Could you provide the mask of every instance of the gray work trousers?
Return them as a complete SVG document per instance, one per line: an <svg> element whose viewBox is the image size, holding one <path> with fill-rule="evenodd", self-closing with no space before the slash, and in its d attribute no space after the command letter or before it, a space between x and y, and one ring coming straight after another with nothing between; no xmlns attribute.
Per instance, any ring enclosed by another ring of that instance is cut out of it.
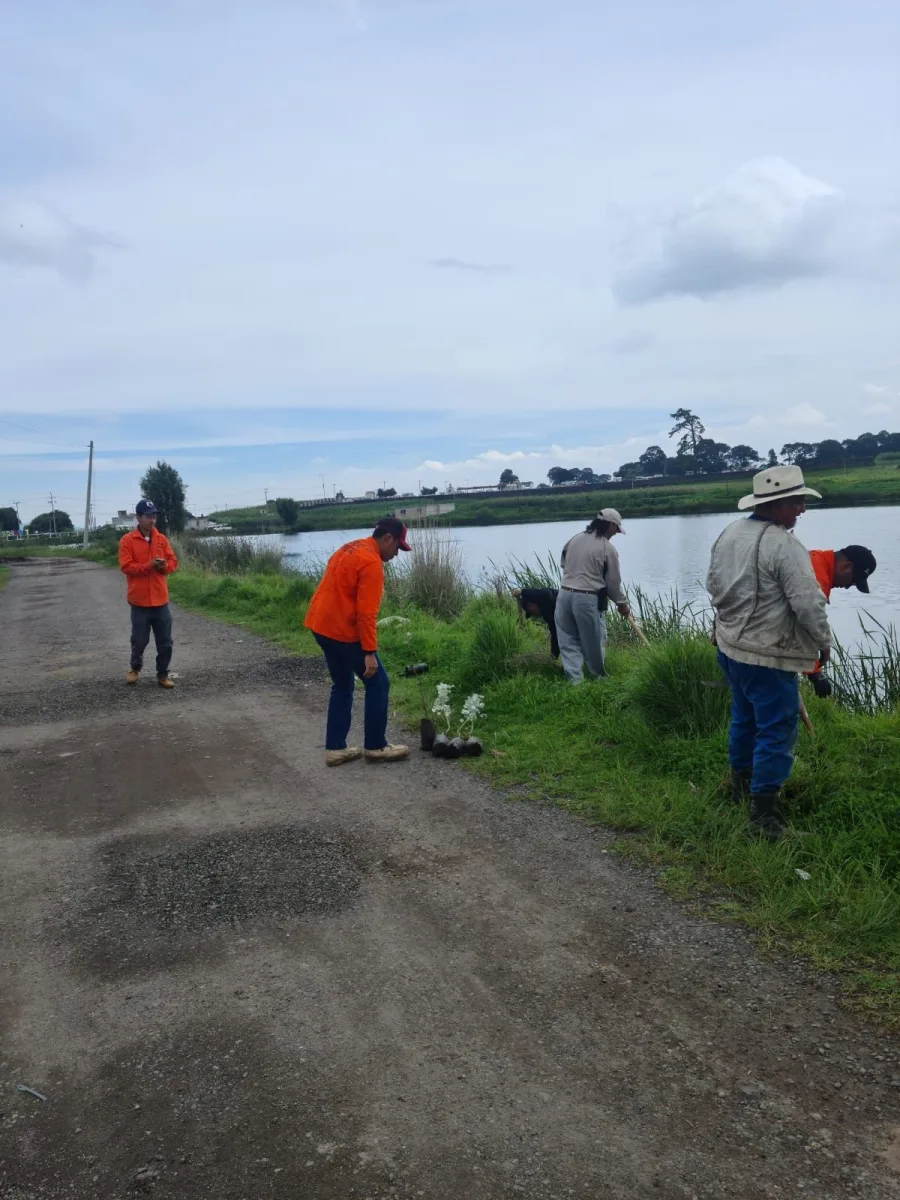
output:
<svg viewBox="0 0 900 1200"><path fill-rule="evenodd" d="M583 667L591 676L602 676L606 674L604 665L607 636L605 617L598 609L598 594L572 592L560 589L555 610L555 618L562 663L566 675L573 684L580 684L583 679Z"/></svg>

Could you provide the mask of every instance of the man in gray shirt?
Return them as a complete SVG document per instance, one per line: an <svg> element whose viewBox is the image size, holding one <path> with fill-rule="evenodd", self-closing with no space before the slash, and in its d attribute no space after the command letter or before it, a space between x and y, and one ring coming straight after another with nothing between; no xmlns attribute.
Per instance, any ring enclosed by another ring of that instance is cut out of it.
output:
<svg viewBox="0 0 900 1200"><path fill-rule="evenodd" d="M604 613L611 598L624 618L630 615L621 579L618 555L610 540L623 530L621 516L615 509L602 509L584 532L574 536L564 547L561 556L562 580L555 612L555 619L563 668L568 679L575 685L582 683L584 667L591 676L604 676L607 633Z"/></svg>

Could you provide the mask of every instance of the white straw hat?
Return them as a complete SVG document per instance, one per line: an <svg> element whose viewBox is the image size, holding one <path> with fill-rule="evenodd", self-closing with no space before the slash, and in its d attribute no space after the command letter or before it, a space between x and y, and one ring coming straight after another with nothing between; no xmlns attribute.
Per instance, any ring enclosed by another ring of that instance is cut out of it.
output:
<svg viewBox="0 0 900 1200"><path fill-rule="evenodd" d="M782 499L807 495L821 499L821 494L805 485L803 474L798 466L775 466L757 473L753 478L753 493L740 499L738 503L738 510L744 510Z"/></svg>

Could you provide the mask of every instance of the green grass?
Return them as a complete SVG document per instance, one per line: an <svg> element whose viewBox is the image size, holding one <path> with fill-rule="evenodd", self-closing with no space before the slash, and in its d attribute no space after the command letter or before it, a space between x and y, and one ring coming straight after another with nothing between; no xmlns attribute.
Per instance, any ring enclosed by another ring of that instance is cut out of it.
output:
<svg viewBox="0 0 900 1200"><path fill-rule="evenodd" d="M533 492L497 494L487 498L435 497L438 502L450 499L456 506L450 520L454 526L579 520L605 506L615 507L626 517L709 513L734 511L739 497L749 491L748 478L738 478L724 482L685 481L651 487L637 482L633 488L617 489L599 488L579 493L560 488ZM823 494L822 506L830 507L900 504L900 472L893 463L878 466L807 472L807 482ZM399 505L418 502L397 498L349 505L336 504L302 510L301 519L306 529L323 530L372 528L377 519ZM282 531L282 523L273 510L268 513L261 506L211 514L213 520L231 524L235 530Z"/></svg>

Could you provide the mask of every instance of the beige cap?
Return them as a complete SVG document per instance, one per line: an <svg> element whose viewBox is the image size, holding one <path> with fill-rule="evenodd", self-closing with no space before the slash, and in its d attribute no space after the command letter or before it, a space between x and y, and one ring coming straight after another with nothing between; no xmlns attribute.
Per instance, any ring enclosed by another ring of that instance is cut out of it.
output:
<svg viewBox="0 0 900 1200"><path fill-rule="evenodd" d="M608 522L617 526L619 531L625 533L621 516L617 510L610 508L603 508L597 515L597 519Z"/></svg>

